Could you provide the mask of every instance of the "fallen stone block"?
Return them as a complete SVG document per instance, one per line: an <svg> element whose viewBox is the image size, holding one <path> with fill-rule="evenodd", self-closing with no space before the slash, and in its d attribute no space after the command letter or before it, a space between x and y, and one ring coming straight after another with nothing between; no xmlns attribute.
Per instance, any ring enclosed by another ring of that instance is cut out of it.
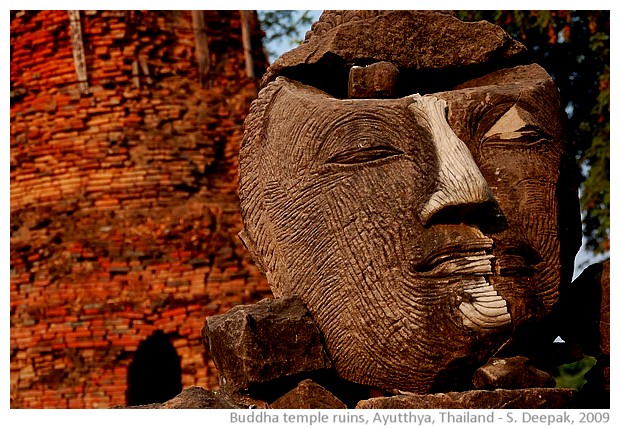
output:
<svg viewBox="0 0 620 429"><path fill-rule="evenodd" d="M303 303L295 298L281 298L279 299L265 299L253 305L236 306L225 314L208 317L202 331L203 338L220 373L220 382L221 388L231 392L247 389L252 385L306 372L329 368L331 365L323 348L320 333Z"/></svg>
<svg viewBox="0 0 620 429"><path fill-rule="evenodd" d="M553 409L572 408L577 391L573 389L557 388L534 388L530 389L518 389L512 390L498 389L493 391L483 390L477 390L432 394L410 394L376 398L360 401L355 408L362 409Z"/></svg>
<svg viewBox="0 0 620 429"><path fill-rule="evenodd" d="M346 405L330 392L312 380L308 379L301 382L293 389L272 403L269 408L276 409L347 409Z"/></svg>
<svg viewBox="0 0 620 429"><path fill-rule="evenodd" d="M478 389L486 389L491 390L499 388L508 389L517 389L543 387L555 387L555 380L551 375L534 367L526 357L518 356L506 358L491 358L488 363L476 370L472 379L473 385Z"/></svg>
<svg viewBox="0 0 620 429"><path fill-rule="evenodd" d="M111 408L122 409L234 409L249 408L246 404L241 403L237 398L233 398L220 391L211 391L195 386L191 386L183 391L173 398L163 403L155 403L143 405L129 406L124 406L120 405Z"/></svg>
<svg viewBox="0 0 620 429"><path fill-rule="evenodd" d="M398 73L398 69L393 63L383 61L363 67L355 66L350 69L349 74L349 79L348 94L349 98L386 98L393 97L396 92Z"/></svg>

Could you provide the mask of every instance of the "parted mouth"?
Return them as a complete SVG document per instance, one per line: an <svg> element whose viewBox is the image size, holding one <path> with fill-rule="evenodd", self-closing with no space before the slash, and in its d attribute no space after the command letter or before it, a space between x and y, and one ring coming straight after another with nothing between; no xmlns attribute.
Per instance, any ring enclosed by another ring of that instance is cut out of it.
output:
<svg viewBox="0 0 620 429"><path fill-rule="evenodd" d="M444 277L456 275L474 275L479 276L492 274L491 260L495 257L489 252L492 248L493 242L490 238L480 237L481 238L472 239L462 243L457 243L434 250L424 259L419 263L414 265L414 269L419 276L428 277Z"/></svg>
<svg viewBox="0 0 620 429"><path fill-rule="evenodd" d="M536 273L535 266L542 261L542 257L532 246L522 243L511 241L501 241L498 247L499 255L495 262L495 274L502 276L531 276Z"/></svg>
<svg viewBox="0 0 620 429"><path fill-rule="evenodd" d="M507 302L503 298L488 281L488 276L494 275L491 261L495 258L491 251L493 247L493 240L484 236L464 240L434 249L420 262L414 265L415 274L420 277L435 278L458 277L460 303L458 308L465 326L478 331L492 331L503 330L511 324L511 316L508 310Z"/></svg>

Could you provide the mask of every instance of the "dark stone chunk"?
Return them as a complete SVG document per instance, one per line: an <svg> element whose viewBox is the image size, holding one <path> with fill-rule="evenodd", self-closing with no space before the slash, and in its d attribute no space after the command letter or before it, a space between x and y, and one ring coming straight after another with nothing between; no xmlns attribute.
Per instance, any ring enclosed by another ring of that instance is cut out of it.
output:
<svg viewBox="0 0 620 429"><path fill-rule="evenodd" d="M184 390L173 398L163 403L155 403L146 405L130 406L117 406L112 408L145 409L232 409L247 408L247 407L220 391L211 391L196 386L192 386Z"/></svg>
<svg viewBox="0 0 620 429"><path fill-rule="evenodd" d="M318 384L311 380L307 379L299 383L295 388L278 399L269 406L273 409L347 409L346 405L330 392Z"/></svg>
<svg viewBox="0 0 620 429"><path fill-rule="evenodd" d="M365 67L352 67L349 73L349 81L348 94L349 98L387 98L395 96L398 76L398 68L390 62L378 62Z"/></svg>
<svg viewBox="0 0 620 429"><path fill-rule="evenodd" d="M303 303L295 298L281 298L279 299L265 299L253 305L236 306L227 313L207 318L202 332L204 340L220 373L221 388L231 392L247 389L253 385L292 375L332 367L324 351L319 331Z"/></svg>
<svg viewBox="0 0 620 429"><path fill-rule="evenodd" d="M479 389L495 389L499 388L508 389L537 388L535 387L555 387L555 381L551 375L534 367L526 357L517 356L508 358L492 358L483 366L475 371L472 380L474 386Z"/></svg>
<svg viewBox="0 0 620 429"><path fill-rule="evenodd" d="M509 390L499 389L494 391L480 390L421 395L415 394L400 395L391 397L374 398L360 401L356 408L363 409L551 409L572 408L576 392L572 389L544 388Z"/></svg>
<svg viewBox="0 0 620 429"><path fill-rule="evenodd" d="M286 76L314 86L312 76L329 76L333 79L339 79L346 65L366 65L370 62L385 61L391 62L403 72L432 72L444 69L456 70L474 67L498 68L521 61L526 49L522 44L513 39L500 27L486 22L464 23L452 15L433 11L386 11L382 12L360 11L330 11L324 13L313 28L322 27L321 31L317 31L303 43L275 60L263 78L262 87L279 76ZM426 42L430 39L434 41L430 44Z"/></svg>
<svg viewBox="0 0 620 429"><path fill-rule="evenodd" d="M224 409L243 408L241 405L236 403L229 397L223 393L218 391L211 391L195 386L193 386L182 391L182 392L172 399L163 403L161 408L176 409Z"/></svg>

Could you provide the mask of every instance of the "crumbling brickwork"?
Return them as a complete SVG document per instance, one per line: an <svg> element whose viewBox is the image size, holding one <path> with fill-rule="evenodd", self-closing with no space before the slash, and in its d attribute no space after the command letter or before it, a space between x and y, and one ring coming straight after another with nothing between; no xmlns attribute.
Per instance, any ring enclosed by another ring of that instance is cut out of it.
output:
<svg viewBox="0 0 620 429"><path fill-rule="evenodd" d="M234 305L255 302L271 292L236 235L241 228L237 194L237 154L249 105L256 95L257 82L245 76L239 11L204 11L209 52L207 80L201 84L195 54L195 36L190 11L80 11L80 18L88 91L81 90L77 79L68 11L35 12L11 12L10 206L11 212L10 285L11 407L88 408L124 404L128 385L128 368L139 346L156 331L164 331L180 358L182 386L217 387L217 373L206 355L200 332L206 316L225 312ZM267 67L256 16L251 23L254 66L259 78Z"/></svg>

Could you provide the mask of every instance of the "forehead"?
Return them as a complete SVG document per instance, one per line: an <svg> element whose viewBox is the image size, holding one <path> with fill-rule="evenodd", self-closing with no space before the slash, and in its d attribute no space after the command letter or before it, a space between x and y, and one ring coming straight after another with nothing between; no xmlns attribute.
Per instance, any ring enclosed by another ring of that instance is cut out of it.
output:
<svg viewBox="0 0 620 429"><path fill-rule="evenodd" d="M557 89L551 77L539 65L534 64L527 66L520 66L509 69L505 69L464 83L449 91L437 93L436 96L445 100L449 107L450 124L458 128L468 127L472 133L474 128L483 133L489 130L510 110L517 110L521 119L540 127L549 135L558 138L562 137L562 111Z"/></svg>
<svg viewBox="0 0 620 429"><path fill-rule="evenodd" d="M310 87L294 84L285 84L270 103L267 125L263 136L266 140L263 144L266 151L279 153L281 158L305 158L319 160L333 148L349 144L353 141L372 143L380 140L386 144L401 145L403 140L424 138L427 133L423 112L409 107L415 101L411 96L397 99L368 99L358 100L336 99Z"/></svg>
<svg viewBox="0 0 620 429"><path fill-rule="evenodd" d="M269 96L259 145L259 150L268 164L289 169L293 164L305 168L320 163L331 150L356 141L370 143L380 140L401 149L404 142L417 140L424 146L428 133L423 112L409 107L412 103L412 96L394 99L337 99L315 88L280 77L273 85L278 88ZM480 144L488 133L500 129L517 132L519 126L535 128L551 138L547 143L542 155L550 150L557 155L564 150L560 105L556 87L548 74L538 65L530 65L501 70L464 83L449 91L432 94L446 101L448 108L448 122L455 132L469 147L475 159L480 160L482 148ZM510 151L514 147L504 145L503 151ZM514 150L521 150L515 145Z"/></svg>

